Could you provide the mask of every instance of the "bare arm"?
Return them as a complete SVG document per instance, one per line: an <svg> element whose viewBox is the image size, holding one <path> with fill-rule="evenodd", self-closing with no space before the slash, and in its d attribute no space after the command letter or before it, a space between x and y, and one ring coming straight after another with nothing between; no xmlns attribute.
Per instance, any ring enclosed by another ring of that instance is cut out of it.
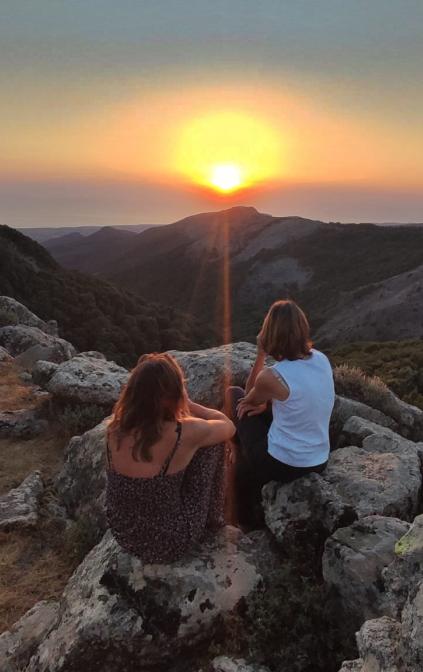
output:
<svg viewBox="0 0 423 672"><path fill-rule="evenodd" d="M246 393L249 393L254 386L256 379L258 375L263 369L265 365L266 354L262 348L259 334L257 338L257 351L256 358L246 383Z"/></svg>
<svg viewBox="0 0 423 672"><path fill-rule="evenodd" d="M273 399L284 401L289 397L289 389L274 375L270 369L264 369L257 375L255 384L244 398L238 403L238 416L241 417L245 414L255 410L255 408Z"/></svg>
<svg viewBox="0 0 423 672"><path fill-rule="evenodd" d="M209 408L202 405L194 402L189 399L188 402L188 406L190 414L195 417L207 420L220 420L227 419L227 416L222 412L215 409Z"/></svg>

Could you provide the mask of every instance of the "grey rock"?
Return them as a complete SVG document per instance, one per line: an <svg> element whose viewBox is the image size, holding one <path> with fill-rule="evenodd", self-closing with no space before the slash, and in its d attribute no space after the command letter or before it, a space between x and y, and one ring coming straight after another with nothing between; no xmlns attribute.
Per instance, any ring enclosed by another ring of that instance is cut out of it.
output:
<svg viewBox="0 0 423 672"><path fill-rule="evenodd" d="M99 669L100 660L102 672L113 672L117 670L144 669L171 663L184 648L194 651L208 642L220 620L235 612L239 604L257 590L262 580L260 567L266 565L270 551L266 535L262 535L262 543L257 543L234 528L226 528L217 535L209 538L194 552L172 565L143 565L138 559L123 552L108 531L100 544L91 551L70 579L65 589L61 603L59 621L30 660L26 672L92 672Z"/></svg>
<svg viewBox="0 0 423 672"><path fill-rule="evenodd" d="M174 351L169 351L178 361L184 371L190 396L193 400L201 404L210 405L214 407L222 407L225 388L230 384L244 386L256 355L256 347L249 343L240 342L232 344L208 349L188 352Z"/></svg>
<svg viewBox="0 0 423 672"><path fill-rule="evenodd" d="M40 360L41 361L37 361L32 370L32 379L34 383L42 388L46 388L47 384L57 369L59 365L53 362Z"/></svg>
<svg viewBox="0 0 423 672"><path fill-rule="evenodd" d="M358 659L356 660L348 661L344 661L339 671L340 672L366 672L363 668L363 661L362 659Z"/></svg>
<svg viewBox="0 0 423 672"><path fill-rule="evenodd" d="M355 519L356 515L353 507L347 504L337 495L336 490L328 485L324 478L317 474L313 474L283 485L273 482L265 485L262 491L262 498L266 524L278 541L284 544L288 542L300 532L307 531L311 529L323 529L327 534L343 523L347 524Z"/></svg>
<svg viewBox="0 0 423 672"><path fill-rule="evenodd" d="M322 562L323 576L326 583L336 594L336 608L331 618L352 620L358 628L365 620L384 615L389 609L382 571L395 560L395 544L408 530L411 525L399 519L374 515L363 518L348 527L337 529L326 541Z"/></svg>
<svg viewBox="0 0 423 672"><path fill-rule="evenodd" d="M269 672L268 668L253 662L254 663L248 662L242 658L232 658L225 656L217 656L211 663L211 669L215 672Z"/></svg>
<svg viewBox="0 0 423 672"><path fill-rule="evenodd" d="M92 522L94 526L104 531L106 527L106 520L104 507L106 480L106 463L105 459L107 418L101 424L79 436L72 438L65 451L63 467L56 480L56 489L59 494L60 503L65 507L69 515L74 518L84 518Z"/></svg>
<svg viewBox="0 0 423 672"><path fill-rule="evenodd" d="M357 635L357 642L361 659L363 660L362 672L403 672L404 668L402 664L401 651L401 639L400 624L396 621L385 616L380 618L371 620L365 622Z"/></svg>
<svg viewBox="0 0 423 672"><path fill-rule="evenodd" d="M0 362L11 362L13 359L11 355L9 353L5 348L0 346Z"/></svg>
<svg viewBox="0 0 423 672"><path fill-rule="evenodd" d="M30 384L32 381L32 377L30 373L26 371L24 371L19 374L19 378L22 382L26 384Z"/></svg>
<svg viewBox="0 0 423 672"><path fill-rule="evenodd" d="M362 446L364 439L368 436L375 434L389 437L400 436L387 426L384 426L368 419L358 416L354 414L347 419L342 428L339 439L339 446Z"/></svg>
<svg viewBox="0 0 423 672"><path fill-rule="evenodd" d="M338 439L346 422L353 416L364 419L376 424L377 426L389 428L393 430L397 430L398 426L395 420L380 411L369 406L361 402L338 395L336 395L334 407L331 419L331 429L333 434L338 440L336 447L343 445L359 445L355 439L350 439L346 437L340 441Z"/></svg>
<svg viewBox="0 0 423 672"><path fill-rule="evenodd" d="M340 499L354 509L358 518L373 514L396 517L411 521L417 513L420 498L421 484L420 461L416 450L408 450L391 452L391 443L389 439L386 452L370 452L366 449L352 446L338 449L332 453L324 477L327 483L331 485ZM379 437L380 442L387 441L386 437Z"/></svg>
<svg viewBox="0 0 423 672"><path fill-rule="evenodd" d="M423 580L417 585L417 589L412 591L402 613L401 635L402 639L402 647L407 666L407 671L412 672L421 672L423 659Z"/></svg>
<svg viewBox="0 0 423 672"><path fill-rule="evenodd" d="M45 432L48 426L47 421L40 418L38 409L27 409L29 410L6 411L0 412L0 438L19 438L27 440L35 437Z"/></svg>
<svg viewBox="0 0 423 672"><path fill-rule="evenodd" d="M47 323L42 320L33 313L25 306L14 299L6 296L0 296L0 314L6 315L10 315L11 318L10 325L5 325L3 326L24 325L37 328L47 333L51 333L50 329Z"/></svg>
<svg viewBox="0 0 423 672"><path fill-rule="evenodd" d="M269 483L262 490L263 504L266 524L280 543L285 543L300 531L320 530L326 534L331 533L337 528L351 524L354 520L375 514L395 517L411 521L417 512L420 500L421 484L420 461L413 443L399 437L399 441L393 441L389 436L367 437L365 442L367 449L351 446L338 449L331 454L326 470L320 475L312 474L287 484ZM373 443L377 442L378 452L374 451Z"/></svg>
<svg viewBox="0 0 423 672"><path fill-rule="evenodd" d="M74 404L91 404L111 408L118 398L122 387L128 380L129 372L112 361L107 361L100 359L77 356L59 365L46 385L46 389L57 399L62 402Z"/></svg>
<svg viewBox="0 0 423 672"><path fill-rule="evenodd" d="M0 635L0 669L4 672L20 672L26 668L30 658L33 654L41 641L45 638L56 622L58 617L59 607L58 603L53 601L42 601L35 605L16 623L12 627L10 631L7 631Z"/></svg>
<svg viewBox="0 0 423 672"><path fill-rule="evenodd" d="M55 361L66 361L76 354L75 348L68 342L63 339L48 334L36 327L21 325L0 328L0 343L12 356L16 356L26 351L30 348L37 345L43 347L52 348L55 354Z"/></svg>
<svg viewBox="0 0 423 672"><path fill-rule="evenodd" d="M79 357L84 357L90 359L95 359L106 360L106 358L104 354L100 352L96 351L85 351L78 354Z"/></svg>
<svg viewBox="0 0 423 672"><path fill-rule="evenodd" d="M48 346L36 344L32 346L20 354L16 356L15 363L28 371L32 371L36 365L38 361L44 361L57 363L57 364L63 361L63 350L61 346L53 345Z"/></svg>
<svg viewBox="0 0 423 672"><path fill-rule="evenodd" d="M406 534L398 540L395 546L395 559L383 572L383 580L386 592L386 600L390 605L390 614L397 618L400 618L401 611L409 595L423 579L423 514L415 518L410 528Z"/></svg>
<svg viewBox="0 0 423 672"><path fill-rule="evenodd" d="M9 491L7 494L0 497L0 529L6 530L36 526L38 519L39 501L44 489L40 471L34 471L16 488Z"/></svg>

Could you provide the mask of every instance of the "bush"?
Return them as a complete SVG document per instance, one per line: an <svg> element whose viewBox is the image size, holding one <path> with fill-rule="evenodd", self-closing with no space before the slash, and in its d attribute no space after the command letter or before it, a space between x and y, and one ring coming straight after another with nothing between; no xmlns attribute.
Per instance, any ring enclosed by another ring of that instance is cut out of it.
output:
<svg viewBox="0 0 423 672"><path fill-rule="evenodd" d="M95 405L90 405L86 406L66 406L61 410L58 418L58 422L69 436L80 435L99 424L106 417L107 413L103 407Z"/></svg>
<svg viewBox="0 0 423 672"><path fill-rule="evenodd" d="M394 418L398 418L400 413L400 405L398 400L382 379L376 376L368 376L359 368L344 364L334 368L334 373L335 387L337 394L359 401L380 411L385 414Z"/></svg>
<svg viewBox="0 0 423 672"><path fill-rule="evenodd" d="M88 519L84 518L80 518L71 524L64 533L64 544L65 554L68 558L71 565L75 567L79 565L94 546L100 542L103 532Z"/></svg>

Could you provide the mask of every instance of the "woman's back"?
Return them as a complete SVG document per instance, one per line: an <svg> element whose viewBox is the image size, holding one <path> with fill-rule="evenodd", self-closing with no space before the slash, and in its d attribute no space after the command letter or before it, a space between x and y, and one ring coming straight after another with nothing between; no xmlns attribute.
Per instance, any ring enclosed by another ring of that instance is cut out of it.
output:
<svg viewBox="0 0 423 672"><path fill-rule="evenodd" d="M130 465L130 440L119 450L109 448L109 461L106 506L109 525L116 539L125 550L141 558L145 563L170 562L181 556L190 543L201 538L210 515L210 505L213 510L211 515L213 519L215 508L221 505L220 492L214 492L215 477L218 469L223 470L223 450L221 446L202 449L187 461L187 449L184 454L180 449L183 435L183 425L179 421L176 425L176 439L157 472L147 476L133 476L115 469L114 461L122 450L118 466ZM157 464L158 456L164 452L159 444L157 454L152 450L152 463L139 463L144 471ZM218 488L223 492L223 483L219 482ZM214 501L209 502L212 488ZM166 445L166 432L162 444Z"/></svg>
<svg viewBox="0 0 423 672"><path fill-rule="evenodd" d="M332 370L326 355L313 349L309 357L293 360L284 360L274 365L273 369L286 383L290 393L286 401L273 400L273 421L269 431L269 453L277 459L287 464L300 467L317 465L326 462L329 451L329 423L334 401L334 387Z"/></svg>

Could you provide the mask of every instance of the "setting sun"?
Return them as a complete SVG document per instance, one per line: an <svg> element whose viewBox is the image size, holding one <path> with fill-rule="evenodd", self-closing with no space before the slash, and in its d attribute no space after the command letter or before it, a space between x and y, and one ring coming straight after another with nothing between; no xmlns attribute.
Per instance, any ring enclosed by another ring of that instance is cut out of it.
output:
<svg viewBox="0 0 423 672"><path fill-rule="evenodd" d="M281 151L279 135L269 124L257 117L236 110L205 113L187 121L181 130L175 148L174 165L178 173L183 175L187 181L210 188L221 193L226 194L261 183L280 175L281 165Z"/></svg>
<svg viewBox="0 0 423 672"><path fill-rule="evenodd" d="M218 165L213 168L210 181L211 185L221 192L228 192L234 191L242 186L242 174L241 170L237 165L229 164L225 164L223 165Z"/></svg>

